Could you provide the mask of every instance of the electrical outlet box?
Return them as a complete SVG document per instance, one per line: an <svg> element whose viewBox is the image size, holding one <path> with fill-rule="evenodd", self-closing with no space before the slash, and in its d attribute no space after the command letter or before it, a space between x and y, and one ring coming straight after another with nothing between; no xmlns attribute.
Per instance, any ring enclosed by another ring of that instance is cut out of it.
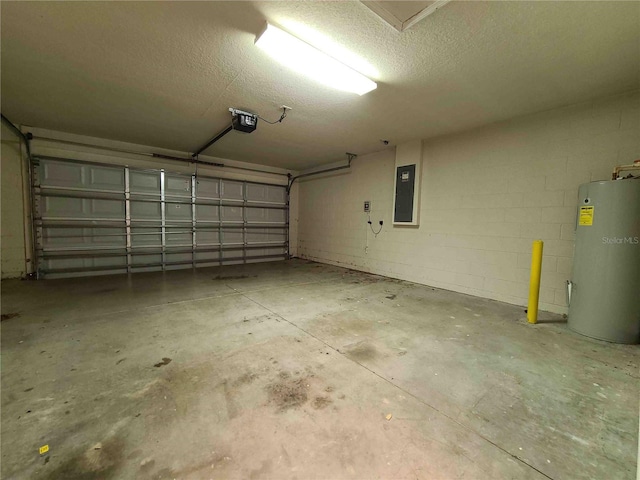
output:
<svg viewBox="0 0 640 480"><path fill-rule="evenodd" d="M371 209L371 202L369 201L364 201L364 211L365 213L369 213Z"/></svg>

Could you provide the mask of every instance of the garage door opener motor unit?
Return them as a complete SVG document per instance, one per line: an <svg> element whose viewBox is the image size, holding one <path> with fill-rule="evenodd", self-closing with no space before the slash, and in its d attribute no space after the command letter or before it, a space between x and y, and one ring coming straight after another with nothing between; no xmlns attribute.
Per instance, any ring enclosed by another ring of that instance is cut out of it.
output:
<svg viewBox="0 0 640 480"><path fill-rule="evenodd" d="M232 114L232 126L234 130L245 133L251 133L257 128L258 116L255 114L232 108L229 108L229 110Z"/></svg>

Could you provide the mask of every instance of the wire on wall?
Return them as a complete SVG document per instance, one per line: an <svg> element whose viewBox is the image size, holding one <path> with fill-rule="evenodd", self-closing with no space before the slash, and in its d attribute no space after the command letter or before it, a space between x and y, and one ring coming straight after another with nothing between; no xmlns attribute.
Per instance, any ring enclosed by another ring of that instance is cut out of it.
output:
<svg viewBox="0 0 640 480"><path fill-rule="evenodd" d="M371 220L370 215L368 215L368 223L371 230L375 237L382 231L383 227L383 222L381 219L379 222L380 227L377 232L374 229L372 225L372 221Z"/></svg>

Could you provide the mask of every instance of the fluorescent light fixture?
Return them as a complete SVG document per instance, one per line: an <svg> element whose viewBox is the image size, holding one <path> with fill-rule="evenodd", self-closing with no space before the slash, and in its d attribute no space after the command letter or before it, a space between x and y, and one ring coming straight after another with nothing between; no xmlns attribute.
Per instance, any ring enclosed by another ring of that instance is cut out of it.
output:
<svg viewBox="0 0 640 480"><path fill-rule="evenodd" d="M290 68L328 86L344 91L351 92L362 95L377 88L377 84L360 73L323 52L271 24L267 24L267 28L256 40L256 45L276 60Z"/></svg>

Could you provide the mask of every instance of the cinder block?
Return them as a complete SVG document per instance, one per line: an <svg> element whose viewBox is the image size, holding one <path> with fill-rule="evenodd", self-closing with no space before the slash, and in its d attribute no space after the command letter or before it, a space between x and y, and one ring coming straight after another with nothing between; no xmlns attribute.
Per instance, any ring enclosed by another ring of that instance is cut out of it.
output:
<svg viewBox="0 0 640 480"><path fill-rule="evenodd" d="M574 223L566 224L562 224L561 229L561 240L573 241L575 238L575 221Z"/></svg>
<svg viewBox="0 0 640 480"><path fill-rule="evenodd" d="M567 275L565 276L570 276L572 269L572 258L566 257L557 257L557 272L560 274Z"/></svg>
<svg viewBox="0 0 640 480"><path fill-rule="evenodd" d="M539 224L523 224L521 227L521 237L528 238L533 240L538 239L546 240L553 239L560 239L561 223L541 223Z"/></svg>
<svg viewBox="0 0 640 480"><path fill-rule="evenodd" d="M508 193L527 193L544 190L545 188L545 176L541 175L531 176L526 176L522 174L515 174L508 179Z"/></svg>
<svg viewBox="0 0 640 480"><path fill-rule="evenodd" d="M540 288L539 299L539 306L540 308L540 303L554 303L555 299L555 290L552 288L545 287L541 286Z"/></svg>
<svg viewBox="0 0 640 480"><path fill-rule="evenodd" d="M529 160L523 165L521 170L523 174L530 177L538 175L545 176L549 176L566 173L567 169L567 156L562 154L557 150L543 141L541 144L531 147L534 149Z"/></svg>
<svg viewBox="0 0 640 480"><path fill-rule="evenodd" d="M517 268L520 269L524 269L529 270L531 266L531 260L532 254L530 253L519 253L517 257Z"/></svg>
<svg viewBox="0 0 640 480"><path fill-rule="evenodd" d="M573 256L574 242L570 241L562 240L550 240L546 241L545 240L544 251L546 254L555 256L572 258Z"/></svg>
<svg viewBox="0 0 640 480"><path fill-rule="evenodd" d="M515 282L489 278L485 278L484 289L499 294L526 300L528 297L528 285L525 283L515 283Z"/></svg>
<svg viewBox="0 0 640 480"><path fill-rule="evenodd" d="M535 192L525 195L523 201L523 206L528 207L543 207L562 206L564 203L564 192L560 191L544 191L542 192Z"/></svg>
<svg viewBox="0 0 640 480"><path fill-rule="evenodd" d="M560 274L554 271L549 271L544 268L544 261L543 266L541 274L541 287L556 289L561 289L565 287L567 278L565 274Z"/></svg>
<svg viewBox="0 0 640 480"><path fill-rule="evenodd" d="M484 278L480 276L457 273L454 278L454 284L459 285L466 287L480 290L483 286L484 282Z"/></svg>
<svg viewBox="0 0 640 480"><path fill-rule="evenodd" d="M564 289L556 289L554 292L554 299L553 303L560 306L568 306L567 303L567 295L566 288Z"/></svg>
<svg viewBox="0 0 640 480"><path fill-rule="evenodd" d="M640 109L636 108L625 108L621 111L620 130L635 130L636 132L640 131Z"/></svg>
<svg viewBox="0 0 640 480"><path fill-rule="evenodd" d="M531 207L529 208L507 208L505 211L505 222L516 223L539 223L541 220L541 208L537 207Z"/></svg>
<svg viewBox="0 0 640 480"><path fill-rule="evenodd" d="M462 201L463 208L497 208L520 207L523 205L523 194L519 193L495 194L488 193L486 194L464 195Z"/></svg>
<svg viewBox="0 0 640 480"><path fill-rule="evenodd" d="M517 262L518 254L516 253L503 252L491 251L481 251L480 259L481 257L485 263L497 265L504 268L513 268L517 266Z"/></svg>
<svg viewBox="0 0 640 480"><path fill-rule="evenodd" d="M570 223L575 221L576 209L573 207L562 206L560 207L543 207L541 210L541 223Z"/></svg>
<svg viewBox="0 0 640 480"><path fill-rule="evenodd" d="M557 261L558 257L543 254L542 269L547 272L556 272L557 270Z"/></svg>

